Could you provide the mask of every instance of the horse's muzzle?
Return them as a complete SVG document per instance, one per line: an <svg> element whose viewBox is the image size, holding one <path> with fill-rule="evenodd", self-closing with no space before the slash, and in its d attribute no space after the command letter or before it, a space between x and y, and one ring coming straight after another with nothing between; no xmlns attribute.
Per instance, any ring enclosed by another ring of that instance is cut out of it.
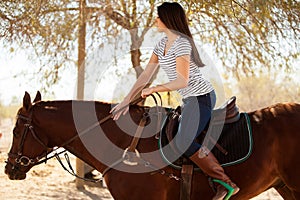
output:
<svg viewBox="0 0 300 200"><path fill-rule="evenodd" d="M7 163L5 167L5 174L7 174L10 180L24 180L26 177L26 172L21 171L20 172L19 167L14 166L13 164L8 161L5 163Z"/></svg>

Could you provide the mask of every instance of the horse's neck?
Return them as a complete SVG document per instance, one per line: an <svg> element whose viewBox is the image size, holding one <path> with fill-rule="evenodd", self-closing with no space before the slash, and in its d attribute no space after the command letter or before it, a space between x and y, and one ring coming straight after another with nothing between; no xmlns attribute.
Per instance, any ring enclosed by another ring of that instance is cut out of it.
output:
<svg viewBox="0 0 300 200"><path fill-rule="evenodd" d="M119 121L115 121L110 118L100 125L98 124L101 119L107 117L112 106L108 104L96 102L90 102L71 101L67 102L58 102L43 104L39 112L36 116L40 122L40 126L43 126L43 131L50 136L50 140L54 146L61 146L63 143L66 149L76 156L80 158L101 172L106 166L107 160L114 162L122 158L122 154L127 147L129 146L136 131L139 120L142 118L144 110L142 107L133 107L130 111L130 115L127 115L127 122L125 116L122 116ZM153 135L153 138L141 140L137 148L142 152L146 149L155 150L157 141L155 140ZM125 124L126 128L122 127Z"/></svg>
<svg viewBox="0 0 300 200"><path fill-rule="evenodd" d="M56 101L54 102L48 102L40 103L38 111L35 117L39 119L40 124L43 128L43 132L47 135L52 146L62 146L74 155L94 167L101 172L106 167L97 159L97 156L94 156L95 152L92 152L89 148L95 149L95 150L99 149L101 138L97 138L97 135L103 135L95 133L101 131L101 127L96 123L101 119L109 115L110 106L112 105L98 102L76 101ZM93 143L89 145L89 141L93 141Z"/></svg>

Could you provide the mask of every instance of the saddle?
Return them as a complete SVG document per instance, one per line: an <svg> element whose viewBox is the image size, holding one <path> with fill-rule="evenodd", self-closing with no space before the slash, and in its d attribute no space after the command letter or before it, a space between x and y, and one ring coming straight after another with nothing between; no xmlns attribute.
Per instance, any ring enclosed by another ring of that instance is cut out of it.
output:
<svg viewBox="0 0 300 200"><path fill-rule="evenodd" d="M236 103L236 98L234 95L220 107L212 111L212 115L203 132L196 139L199 144L203 144L212 148L211 150L222 166L228 166L241 163L251 156L252 148L252 138L251 127L247 113L240 113ZM177 107L176 109L170 111L165 120L159 139L159 147L161 155L164 161L172 167L181 171L181 178L182 178L180 194L180 199L189 199L191 188L193 172L196 169L200 169L193 162L183 155L180 155L175 146L173 139L178 131L181 115L181 107ZM213 185L210 178L209 180L212 187ZM205 136L209 140L205 140Z"/></svg>
<svg viewBox="0 0 300 200"><path fill-rule="evenodd" d="M204 131L206 132L208 128L210 123L218 124L222 123L226 124L235 122L239 120L240 119L240 115L238 107L236 105L236 98L237 97L233 96L220 107L220 108L213 110L211 118L212 119L208 122ZM162 130L166 135L168 139L169 142L174 138L178 130L179 123L180 123L181 112L181 108L179 105L176 109L171 111L167 117L167 118L164 123Z"/></svg>
<svg viewBox="0 0 300 200"><path fill-rule="evenodd" d="M212 120L217 123L219 122L223 122L223 120L225 124L232 123L238 121L240 118L239 108L237 107L236 102L236 98L237 97L233 96L219 108L212 111Z"/></svg>
<svg viewBox="0 0 300 200"><path fill-rule="evenodd" d="M236 105L236 98L234 95L219 108L214 110L213 110L211 118L203 131L195 140L200 144L202 144L208 147L216 157L221 164L226 166L235 164L248 158L252 150L252 136L250 120L247 113L240 113L238 108ZM184 164L186 160L190 163L189 159L179 153L173 140L177 133L180 122L181 114L181 108L177 107L176 109L169 111L169 113L166 117L163 125L159 139L159 147L164 159L167 160L168 164L177 168Z"/></svg>

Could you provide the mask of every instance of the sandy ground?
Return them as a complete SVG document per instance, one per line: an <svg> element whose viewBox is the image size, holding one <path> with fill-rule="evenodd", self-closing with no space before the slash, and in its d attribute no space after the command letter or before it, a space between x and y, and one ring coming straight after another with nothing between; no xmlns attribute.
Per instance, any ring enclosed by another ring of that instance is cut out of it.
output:
<svg viewBox="0 0 300 200"><path fill-rule="evenodd" d="M4 172L5 161L7 157L7 153L10 146L11 138L11 131L13 127L13 120L8 119L0 121L0 133L2 133L2 137L0 139L0 200L25 200L29 199L40 200L40 199L47 200L79 200L83 199L102 200L113 200L108 190L102 187L99 182L96 186L87 185L81 190L76 189L75 178L66 172L55 159L49 160L46 164L42 164L33 168L30 172L27 173L27 179L20 181L13 181L8 179ZM252 199L253 200L282 200L282 199L275 190L271 189ZM71 160L74 167L75 167L75 158L71 155Z"/></svg>

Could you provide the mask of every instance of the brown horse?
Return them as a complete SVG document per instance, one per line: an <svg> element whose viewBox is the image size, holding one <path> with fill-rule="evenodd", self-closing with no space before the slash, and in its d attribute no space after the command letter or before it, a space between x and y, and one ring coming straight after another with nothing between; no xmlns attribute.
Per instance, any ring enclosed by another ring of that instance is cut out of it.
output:
<svg viewBox="0 0 300 200"><path fill-rule="evenodd" d="M143 135L137 146L140 156L135 164L121 162L124 151L130 144L136 129L129 130L134 124L138 124L147 107L130 106L131 121L122 120L124 124L129 124L128 131L121 127L122 119L114 121L108 117L112 104L88 101L42 101L39 92L32 104L29 95L26 91L23 101L23 107L18 110L16 124L13 131L13 142L9 154L5 171L10 179L18 180L25 179L27 172L54 147L61 146L99 171L105 173L104 177L109 190L115 199L128 200L153 199L170 200L179 199L180 194L180 171L169 166L163 165L164 161L157 152L158 146L153 133L151 137ZM249 199L273 187L281 194L284 199L300 199L300 150L299 146L300 140L300 105L293 103L279 104L249 113L253 134L253 151L250 157L243 163L231 166L225 167L225 171L241 188L240 192L230 199ZM195 172L192 181L191 199L211 199L214 194L208 183L206 176L200 172ZM96 113L91 115L91 108ZM101 126L97 121L101 120ZM155 130L154 126L150 130Z"/></svg>

